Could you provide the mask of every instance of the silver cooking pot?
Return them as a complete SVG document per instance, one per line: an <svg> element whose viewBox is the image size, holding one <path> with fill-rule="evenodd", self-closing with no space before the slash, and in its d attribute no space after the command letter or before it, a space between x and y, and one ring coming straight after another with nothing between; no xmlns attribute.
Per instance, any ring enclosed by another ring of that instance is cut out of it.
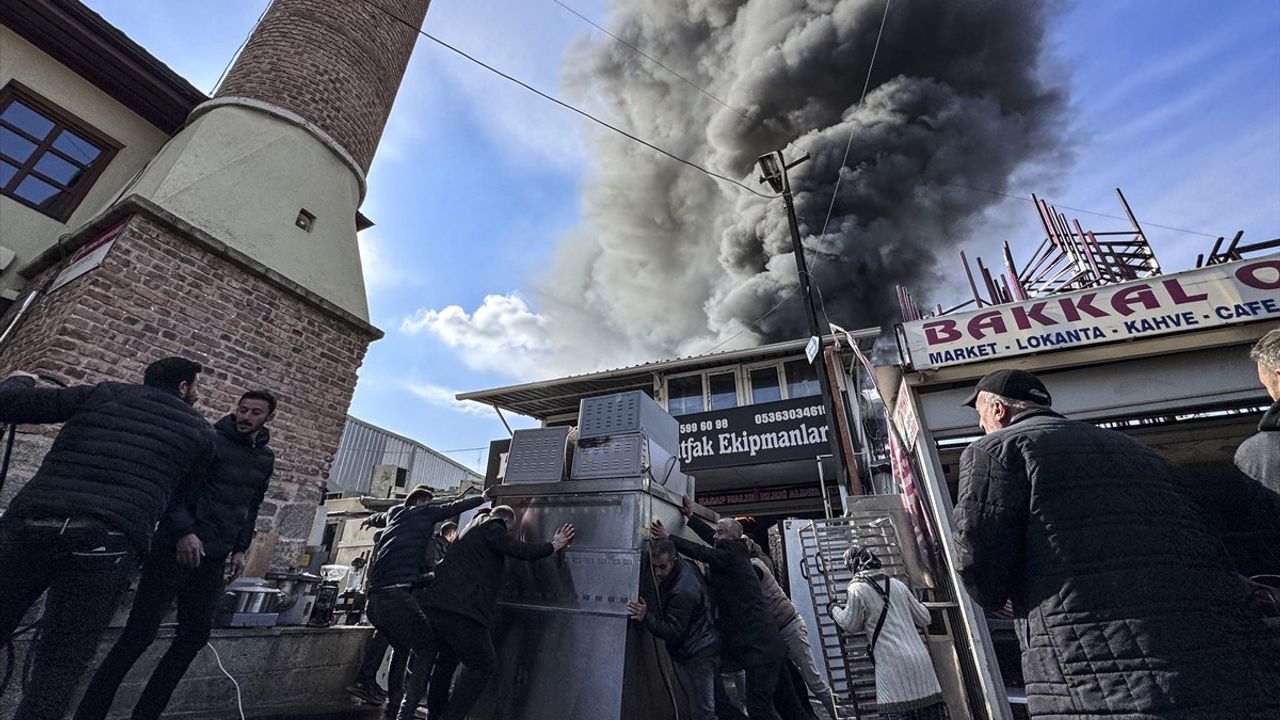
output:
<svg viewBox="0 0 1280 720"><path fill-rule="evenodd" d="M226 594L234 597L234 613L276 613L287 594L276 588L259 586L236 586L228 589Z"/></svg>

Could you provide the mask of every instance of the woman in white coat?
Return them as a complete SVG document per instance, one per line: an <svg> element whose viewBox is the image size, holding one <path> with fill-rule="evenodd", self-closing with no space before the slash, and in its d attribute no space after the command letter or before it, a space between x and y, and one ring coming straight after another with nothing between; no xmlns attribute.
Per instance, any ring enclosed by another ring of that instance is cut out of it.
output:
<svg viewBox="0 0 1280 720"><path fill-rule="evenodd" d="M903 582L881 571L881 562L869 549L853 547L844 554L845 563L856 573L848 586L846 606L832 603L830 611L835 622L847 633L865 632L871 641L870 652L875 668L876 693L879 715L884 720L948 720L949 716L928 651L916 627L926 628L930 620L930 613Z"/></svg>

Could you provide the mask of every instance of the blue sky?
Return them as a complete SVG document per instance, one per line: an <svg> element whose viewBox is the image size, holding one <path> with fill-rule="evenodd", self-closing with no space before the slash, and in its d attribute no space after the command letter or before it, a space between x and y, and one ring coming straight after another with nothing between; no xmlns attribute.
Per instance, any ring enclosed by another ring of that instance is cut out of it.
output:
<svg viewBox="0 0 1280 720"><path fill-rule="evenodd" d="M538 349L541 307L537 288L562 237L578 222L578 189L586 177L587 135L576 117L423 40L418 44L369 178L370 191L362 211L378 224L361 237L372 319L388 336L370 348L351 413L444 450L481 447L505 433L491 410L454 403L452 393L557 375L570 368L536 366L533 353L504 356L487 351L483 337L449 335L479 323L477 308L504 309L502 330ZM1052 173L1034 172L1011 182L1017 195L1034 191L1060 205L1119 215L1112 188L1122 186L1167 271L1189 268L1213 241L1209 237L1155 227L1152 223L1228 237L1240 228L1252 241L1280 237L1280 3L1273 0L1092 0L1068 4L1051 27L1044 73L1069 89L1071 157ZM574 40L601 35L550 0L434 0L424 26L430 32L547 91L557 91L564 51ZM90 6L207 93L265 5L265 0L192 1L88 0ZM1004 238L1027 253L1040 236L1028 202L1011 199L995 204L966 248L992 259ZM604 25L606 0L572 0L569 4ZM1108 230L1114 221L1075 212L1087 227ZM483 453L471 449L451 456L475 466Z"/></svg>

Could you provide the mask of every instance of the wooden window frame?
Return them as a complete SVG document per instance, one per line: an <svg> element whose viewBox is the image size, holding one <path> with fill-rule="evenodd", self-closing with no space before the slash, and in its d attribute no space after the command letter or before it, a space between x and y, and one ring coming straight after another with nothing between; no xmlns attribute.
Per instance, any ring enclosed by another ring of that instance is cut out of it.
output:
<svg viewBox="0 0 1280 720"><path fill-rule="evenodd" d="M0 188L0 195L22 204L46 216L65 224L85 198L122 146L68 111L45 98L16 80L12 80L0 89L0 112L13 100L19 100L43 115L56 126L39 142L19 130L20 136L37 146L8 184ZM85 168L85 174L73 189L36 171L35 164L47 153L53 153L58 157L72 160L77 166L82 164L52 147L60 129L69 130L101 147L101 154ZM16 186L28 176L32 176L69 194L69 198L59 212L54 213L16 194Z"/></svg>

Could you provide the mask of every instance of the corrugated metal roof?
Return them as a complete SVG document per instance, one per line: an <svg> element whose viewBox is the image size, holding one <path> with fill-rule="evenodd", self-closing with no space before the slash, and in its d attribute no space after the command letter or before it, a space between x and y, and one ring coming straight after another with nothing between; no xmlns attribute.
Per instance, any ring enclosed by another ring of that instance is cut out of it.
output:
<svg viewBox="0 0 1280 720"><path fill-rule="evenodd" d="M407 487L423 484L438 490L454 489L467 482L482 482L482 475L423 444L348 415L341 439L330 471L329 488L331 492L341 491L346 495L360 495L368 492L374 468L378 465L393 465L407 470Z"/></svg>
<svg viewBox="0 0 1280 720"><path fill-rule="evenodd" d="M627 367L486 390L461 393L456 396L458 400L470 400L539 419L576 412L582 398L628 390L652 388L654 374L688 372L734 364L749 363L800 354L808 341L808 337L763 346L681 358L654 361ZM874 339L880 335L879 327L849 333L857 340ZM831 334L826 340L829 345L836 336Z"/></svg>

